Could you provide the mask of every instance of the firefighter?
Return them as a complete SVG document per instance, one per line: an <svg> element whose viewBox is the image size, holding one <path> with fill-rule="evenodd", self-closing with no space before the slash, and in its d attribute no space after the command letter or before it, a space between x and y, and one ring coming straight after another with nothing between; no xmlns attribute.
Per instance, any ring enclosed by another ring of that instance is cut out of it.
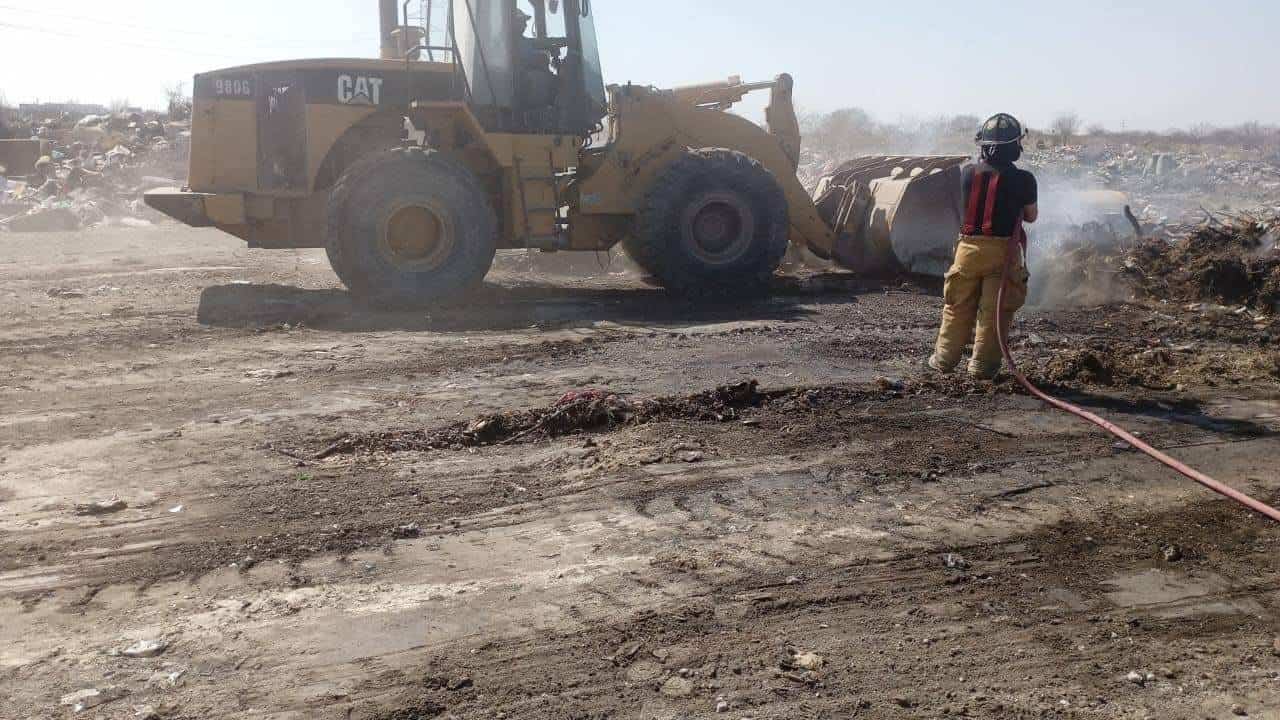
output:
<svg viewBox="0 0 1280 720"><path fill-rule="evenodd" d="M965 346L973 340L973 354L967 370L978 379L993 379L1004 363L996 331L996 305L1010 242L1020 242L1003 304L1006 336L1015 312L1026 303L1028 276L1025 261L1025 238L1021 225L1038 220L1038 194L1036 176L1014 165L1021 155L1026 134L1020 122L1009 114L998 114L984 123L975 139L980 147L980 159L962 169L964 221L953 264L946 276L942 323L934 354L926 361L929 369L950 373L960 364Z"/></svg>

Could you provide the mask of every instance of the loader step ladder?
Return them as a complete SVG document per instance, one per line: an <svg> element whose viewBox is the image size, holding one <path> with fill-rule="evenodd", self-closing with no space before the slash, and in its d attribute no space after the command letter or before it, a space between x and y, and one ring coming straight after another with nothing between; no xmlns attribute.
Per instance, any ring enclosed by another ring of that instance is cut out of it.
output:
<svg viewBox="0 0 1280 720"><path fill-rule="evenodd" d="M530 175L526 176L523 172L521 158L514 158L515 178L519 193L524 231L524 243L527 248L552 251L568 249L567 220L561 216L562 205L560 197L561 183L576 176L575 172L555 172L552 159L549 155L547 168L550 174ZM536 202L551 203L530 206L528 197L531 188L538 188ZM539 222L536 226L532 220L539 220L548 215L552 218L550 223Z"/></svg>

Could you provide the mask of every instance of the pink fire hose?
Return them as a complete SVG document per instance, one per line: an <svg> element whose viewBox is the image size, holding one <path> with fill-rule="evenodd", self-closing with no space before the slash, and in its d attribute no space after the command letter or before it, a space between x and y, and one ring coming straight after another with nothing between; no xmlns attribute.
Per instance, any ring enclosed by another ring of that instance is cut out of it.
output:
<svg viewBox="0 0 1280 720"><path fill-rule="evenodd" d="M1215 492L1275 521L1280 523L1280 510L1227 486L1156 449L1122 428L1098 416L1072 404L1052 397L1040 390L1019 370L1009 349L1004 322L1004 299L1015 260L1023 243L1024 231L1019 226L1014 238L1009 241L1005 259L1002 281L997 302L997 335L1004 358L1018 382L1035 397L1050 405L1098 426L1128 444L1168 467Z"/></svg>

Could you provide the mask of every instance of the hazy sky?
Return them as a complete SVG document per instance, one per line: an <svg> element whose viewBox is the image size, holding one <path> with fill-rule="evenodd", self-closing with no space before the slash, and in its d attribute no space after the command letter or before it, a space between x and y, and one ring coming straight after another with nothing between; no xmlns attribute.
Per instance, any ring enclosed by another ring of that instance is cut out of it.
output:
<svg viewBox="0 0 1280 720"><path fill-rule="evenodd" d="M1152 129L1257 121L1280 124L1280 54L1271 47L1280 19L1280 3L1273 0L1052 0L903 0L898 2L837 0L595 0L607 81L670 85L718 79L734 74L755 80L786 71L797 77L797 102L807 111L860 105L882 120L1007 111L1041 127L1061 111L1076 111L1087 124ZM376 56L378 46L376 0L132 0L0 0L0 90L10 102L33 100L103 102L125 98L144 106L162 105L163 89L204 70L253 62L297 57Z"/></svg>

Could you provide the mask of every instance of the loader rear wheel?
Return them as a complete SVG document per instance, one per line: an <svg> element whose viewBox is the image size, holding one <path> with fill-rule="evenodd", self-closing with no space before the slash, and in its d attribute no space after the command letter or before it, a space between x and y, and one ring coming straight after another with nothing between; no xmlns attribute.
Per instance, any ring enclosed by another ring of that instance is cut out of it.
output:
<svg viewBox="0 0 1280 720"><path fill-rule="evenodd" d="M489 270L495 257L498 230L496 217L485 191L469 169L439 154L419 148L401 148L373 154L350 166L330 193L326 247L332 268L358 301L389 309L419 307L463 294L480 283Z"/></svg>
<svg viewBox="0 0 1280 720"><path fill-rule="evenodd" d="M758 162L739 152L723 149L692 150L669 166L656 180L637 219L635 232L624 241L624 249L642 269L659 280L666 289L681 293L733 290L760 291L778 268L787 250L789 218L785 195L772 174Z"/></svg>

